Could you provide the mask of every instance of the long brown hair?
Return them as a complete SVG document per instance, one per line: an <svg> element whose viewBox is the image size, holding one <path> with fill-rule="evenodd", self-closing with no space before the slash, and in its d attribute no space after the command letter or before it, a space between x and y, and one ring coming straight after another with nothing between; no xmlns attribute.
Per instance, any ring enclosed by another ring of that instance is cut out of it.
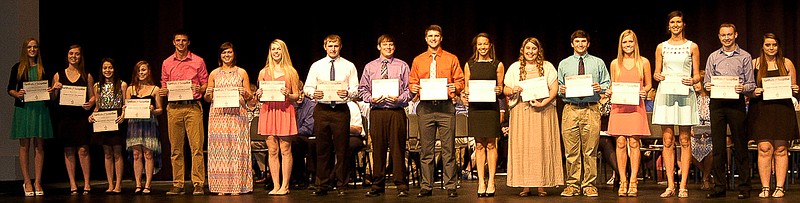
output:
<svg viewBox="0 0 800 203"><path fill-rule="evenodd" d="M30 59L27 53L28 44L32 41L36 42L37 46L39 46L39 41L32 37L25 40L22 45L20 56L18 69L17 76L17 80L21 81L22 80L27 80L27 76L28 72L31 67L29 60ZM42 79L44 72L44 68L42 62L40 49L37 49L35 58L37 65L37 78Z"/></svg>
<svg viewBox="0 0 800 203"><path fill-rule="evenodd" d="M768 69L768 63L766 58L767 56L763 48L763 42L767 39L775 39L777 47L777 51L775 57L775 64L777 65L780 75L784 76L788 74L785 65L785 59L782 52L780 40L775 34L771 33L766 33L762 38L762 46L759 57L757 62L758 62L757 66L758 72L756 80L758 86L762 86L761 85L762 78L766 76Z"/></svg>
<svg viewBox="0 0 800 203"><path fill-rule="evenodd" d="M83 78L85 78L88 82L88 78L87 73L85 69L84 56L83 50L81 46L77 44L76 44L69 46L68 52L69 54L69 50L74 49L78 49L80 54L80 60L76 66L75 67ZM69 60L67 57L67 61L69 65Z"/></svg>
<svg viewBox="0 0 800 203"><path fill-rule="evenodd" d="M113 87L112 89L113 95L118 95L121 91L122 80L120 79L118 71L116 65L115 61L111 58L106 57L108 58L105 58L101 59L101 68L99 68L99 75L102 79L95 83L96 84L97 92L101 92L99 88L101 88L103 84L107 83L109 79ZM107 62L110 63L113 70L113 72L111 78L106 78L103 73L103 70L102 65Z"/></svg>
<svg viewBox="0 0 800 203"><path fill-rule="evenodd" d="M471 61L476 61L479 57L480 53L478 51L477 42L478 38L483 37L489 40L489 49L487 54L492 60L496 60L496 56L495 52L494 43L493 39L490 37L488 33L479 33L479 34L475 36L472 40L473 52L472 56L468 59Z"/></svg>
<svg viewBox="0 0 800 203"><path fill-rule="evenodd" d="M142 61L137 62L133 69L132 77L131 81L131 85L134 89L134 92L138 91L138 89L140 89L145 85L152 85L154 84L154 80L152 74L152 69L147 61L142 60ZM139 80L138 75L138 73L143 65L148 67L148 73L144 80Z"/></svg>
<svg viewBox="0 0 800 203"><path fill-rule="evenodd" d="M533 37L529 37L524 40L520 48L520 54L518 60L520 63L520 81L526 79L527 74L525 70L526 63L524 55L525 55L524 51L526 43L533 43L538 49L537 59L536 57L534 60L537 66L540 77L544 75L543 71L544 53L543 49L540 42L537 38Z"/></svg>

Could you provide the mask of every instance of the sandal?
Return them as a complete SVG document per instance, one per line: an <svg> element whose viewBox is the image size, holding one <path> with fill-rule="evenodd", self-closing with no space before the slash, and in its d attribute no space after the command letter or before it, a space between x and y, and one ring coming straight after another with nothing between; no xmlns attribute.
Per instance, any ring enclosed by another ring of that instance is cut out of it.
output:
<svg viewBox="0 0 800 203"><path fill-rule="evenodd" d="M81 194L85 195L89 195L91 191L91 188L84 188L83 193Z"/></svg>
<svg viewBox="0 0 800 203"><path fill-rule="evenodd" d="M151 191L150 187L145 187L141 192L141 193L147 195L145 194L150 194L151 192Z"/></svg>
<svg viewBox="0 0 800 203"><path fill-rule="evenodd" d="M71 189L70 191L70 195L73 196L78 195L78 190L77 188L75 189Z"/></svg>
<svg viewBox="0 0 800 203"><path fill-rule="evenodd" d="M637 197L638 195L638 181L634 182L630 182L628 188L627 196L630 197Z"/></svg>
<svg viewBox="0 0 800 203"><path fill-rule="evenodd" d="M660 193L660 197L663 198L671 197L675 195L675 191L674 188L667 188L661 195Z"/></svg>
<svg viewBox="0 0 800 203"><path fill-rule="evenodd" d="M142 187L140 186L139 186L135 187L134 195L135 194L141 194L142 190Z"/></svg>
<svg viewBox="0 0 800 203"><path fill-rule="evenodd" d="M688 189L679 189L678 196L677 194L678 198L688 198Z"/></svg>
<svg viewBox="0 0 800 203"><path fill-rule="evenodd" d="M618 196L620 197L624 197L627 196L628 190L628 182L621 180L619 184L620 184L618 192Z"/></svg>
<svg viewBox="0 0 800 203"><path fill-rule="evenodd" d="M522 191L524 192L520 192L519 195L520 197L524 197L531 196L531 192L529 191Z"/></svg>
<svg viewBox="0 0 800 203"><path fill-rule="evenodd" d="M772 197L776 198L780 198L784 197L785 193L784 188L781 186L777 186L773 194L772 193Z"/></svg>
<svg viewBox="0 0 800 203"><path fill-rule="evenodd" d="M761 187L761 191L762 192L758 193L758 197L762 198L766 198L769 197L769 186L765 186L767 187ZM778 192L778 188L775 188L775 192L777 193Z"/></svg>

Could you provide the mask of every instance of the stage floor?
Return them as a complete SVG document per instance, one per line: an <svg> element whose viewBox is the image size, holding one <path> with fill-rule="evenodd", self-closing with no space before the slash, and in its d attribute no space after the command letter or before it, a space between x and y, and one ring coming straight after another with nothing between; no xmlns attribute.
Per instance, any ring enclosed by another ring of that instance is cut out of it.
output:
<svg viewBox="0 0 800 203"><path fill-rule="evenodd" d="M706 192L699 189L700 185L695 183L690 183L689 190L689 198L681 199L675 197L669 198L659 198L658 196L666 186L658 184L652 181L640 181L639 190L639 197L617 197L613 186L604 184L599 185L599 197L563 197L559 196L563 187L545 189L550 195L545 197L532 196L526 197L519 197L520 188L512 188L505 186L505 176L498 174L496 197L477 198L477 180L463 180L458 191L459 196L454 198L447 197L446 192L441 189L434 189L432 197L417 198L416 194L419 190L419 186L412 186L409 197L397 197L397 191L389 187L384 195L377 197L367 197L363 195L370 189L361 185L349 187L345 196L337 196L333 191L326 196L311 196L311 190L292 190L290 194L285 196L269 196L263 184L257 184L253 193L236 196L220 196L208 193L201 196L191 195L191 183L187 182L186 195L166 196L165 192L172 186L170 181L161 181L153 182L153 192L149 195L133 195L134 183L128 179L123 182L123 193L118 195L108 195L103 193L107 187L104 181L93 181L93 193L86 195L70 196L68 183L45 184L45 196L29 197L24 197L20 190L16 193L4 194L0 196L0 202L98 202L111 203L118 202L122 203L139 202L169 202L173 203L194 202L229 203L269 202L292 203L327 202L339 202L343 203L354 202L422 202L426 203L439 202L523 202L573 203L577 201L584 202L618 202L633 203L657 201L664 202L693 202L697 201L710 202L725 202L729 201L744 202L760 202L768 200L774 202L788 202L792 199L800 198L797 184L788 186L785 198L772 198L766 199L758 198L758 180L754 179L754 189L751 193L751 198L744 200L736 199L737 191L729 191L727 197L715 199L705 199Z"/></svg>

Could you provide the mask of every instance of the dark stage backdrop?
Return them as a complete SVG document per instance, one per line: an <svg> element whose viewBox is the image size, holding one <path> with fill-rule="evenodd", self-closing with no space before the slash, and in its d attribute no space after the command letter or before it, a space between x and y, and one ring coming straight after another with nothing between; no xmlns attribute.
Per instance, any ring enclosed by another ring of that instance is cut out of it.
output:
<svg viewBox="0 0 800 203"><path fill-rule="evenodd" d="M472 54L471 40L477 33L486 32L494 38L498 58L507 66L517 60L522 40L527 37L538 37L542 43L546 59L555 64L572 53L568 36L577 29L583 29L591 35L589 53L609 62L616 57L618 37L624 29L633 29L638 35L642 55L653 61L656 44L668 39L667 14L676 9L685 13L686 37L699 45L703 69L708 54L721 47L717 37L718 25L724 22L734 23L739 33L738 44L753 55L759 54L762 34L772 31L782 38L782 48L786 57L798 64L798 2L793 0L777 1L736 0L690 1L594 1L590 2L574 1L478 1L448 2L423 0L403 1L375 1L359 3L340 1L315 2L311 1L176 1L139 0L135 1L104 1L100 3L89 3L78 1L41 1L41 49L50 74L66 67L67 47L76 43L83 46L87 69L97 78L102 57L113 57L117 62L117 69L126 81L130 81L132 67L139 60L147 60L154 66L154 75L160 75L160 63L175 50L171 43L173 30L186 29L190 35L190 50L206 59L209 72L217 67L218 47L227 40L234 44L239 66L246 68L253 82L266 61L269 42L278 37L286 42L295 67L304 81L310 64L325 56L322 41L328 34L339 34L343 40L342 56L353 62L360 71L366 63L378 57L377 37L382 34L392 34L396 39L396 56L410 64L415 56L425 51L424 30L430 23L443 26L443 49L458 55L462 65ZM54 143L49 146L45 177L49 181L66 181L61 152ZM161 116L164 169L155 178L163 180L170 179L169 145L166 138L166 116ZM101 147L93 147L93 179L103 180ZM126 172L132 167L126 162Z"/></svg>

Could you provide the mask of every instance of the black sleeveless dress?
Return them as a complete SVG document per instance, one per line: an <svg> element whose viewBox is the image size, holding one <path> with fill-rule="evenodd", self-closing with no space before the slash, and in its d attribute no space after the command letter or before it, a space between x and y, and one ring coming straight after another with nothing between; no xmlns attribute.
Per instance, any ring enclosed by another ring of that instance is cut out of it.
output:
<svg viewBox="0 0 800 203"><path fill-rule="evenodd" d="M91 126L88 120L89 115L91 115L92 110L86 110L79 106L72 106L56 105L53 110L55 125L55 136L64 147L78 147L90 144L91 140ZM87 77L81 76L76 82L70 82L64 69L58 72L59 78L59 82L63 85L79 86L88 87ZM87 88L86 100L88 101L90 93L89 93Z"/></svg>
<svg viewBox="0 0 800 203"><path fill-rule="evenodd" d="M763 96L750 98L747 116L747 131L750 138L756 141L763 140L782 140L789 141L799 138L796 114L794 110L792 99L768 100L763 100ZM767 71L766 77L780 76L779 70ZM758 70L755 71L755 78L757 78Z"/></svg>
<svg viewBox="0 0 800 203"><path fill-rule="evenodd" d="M495 102L470 102L468 110L468 135L474 137L484 137L491 138L500 137L502 134L500 124L500 114L498 101L504 101L499 95L498 98ZM478 62L470 60L468 63L470 71L470 80L498 80L496 71L500 62L495 60L490 62Z"/></svg>

